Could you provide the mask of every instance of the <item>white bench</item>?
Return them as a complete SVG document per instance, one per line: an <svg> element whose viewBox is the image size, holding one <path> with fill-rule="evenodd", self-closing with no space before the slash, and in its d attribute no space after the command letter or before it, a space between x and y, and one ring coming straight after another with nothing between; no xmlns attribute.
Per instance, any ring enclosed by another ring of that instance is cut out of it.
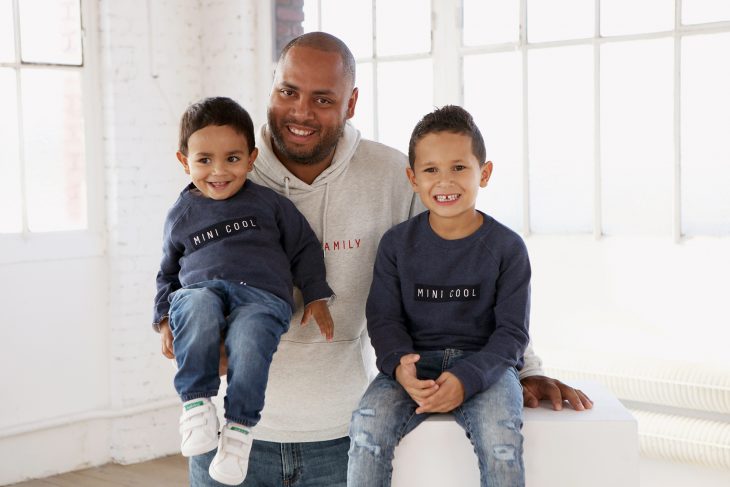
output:
<svg viewBox="0 0 730 487"><path fill-rule="evenodd" d="M572 385L582 389L594 402L594 408L580 413L567 406L560 411L553 411L550 403L544 402L536 409L525 408L523 431L524 439L524 460L526 471L526 485L530 487L639 487L639 451L637 422L621 403L602 385L594 382L580 382ZM392 487L444 487L479 487L479 474L477 462L472 446L462 430L450 415L434 415L405 437L395 450Z"/></svg>

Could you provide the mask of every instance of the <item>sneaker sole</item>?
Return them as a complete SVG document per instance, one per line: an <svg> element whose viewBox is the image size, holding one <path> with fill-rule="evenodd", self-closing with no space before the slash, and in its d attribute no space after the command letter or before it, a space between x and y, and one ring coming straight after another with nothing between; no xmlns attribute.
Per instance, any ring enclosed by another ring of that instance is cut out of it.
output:
<svg viewBox="0 0 730 487"><path fill-rule="evenodd" d="M193 447L187 447L183 448L181 445L181 454L185 457L190 457L207 453L215 449L218 445L218 439L216 438L207 443L202 445L197 445Z"/></svg>
<svg viewBox="0 0 730 487"><path fill-rule="evenodd" d="M240 485L245 479L245 475L239 478L235 478L224 475L214 469L212 462L209 468L209 473L210 477L220 483L233 486Z"/></svg>

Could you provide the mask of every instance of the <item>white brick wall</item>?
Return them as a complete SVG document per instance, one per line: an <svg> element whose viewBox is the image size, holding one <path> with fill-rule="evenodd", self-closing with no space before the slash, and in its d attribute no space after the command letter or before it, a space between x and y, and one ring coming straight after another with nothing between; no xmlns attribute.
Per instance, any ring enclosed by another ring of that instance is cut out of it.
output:
<svg viewBox="0 0 730 487"><path fill-rule="evenodd" d="M263 122L271 77L270 28L270 3L264 0L97 0L98 31L88 37L86 49L93 49L99 58L100 106L101 138L98 142L103 160L105 199L94 203L105 206L107 255L53 264L52 269L68 278L43 297L46 308L37 311L28 333L15 332L0 350L7 353L3 363L24 364L32 335L46 338L35 342L41 354L27 366L23 378L9 374L2 384L19 387L28 385L28 393L14 399L0 424L0 456L6 460L30 454L41 462L3 461L0 470L0 485L111 461L127 463L172 453L179 447L177 428L178 405L172 382L175 367L160 354L160 343L150 324L164 215L188 179L175 158L179 117L188 104L204 96L223 95L237 99L250 111L256 124ZM18 297L8 306L14 330L24 330L21 324L38 291L12 282ZM42 276L47 264L30 263L8 268L14 276ZM79 290L95 301L93 306L65 309L64 303L77 303ZM76 446L67 444L68 437L85 438ZM63 455L55 454L58 444L65 444ZM62 340L53 341L62 325ZM43 391L58 390L51 398ZM21 409L28 400L33 407Z"/></svg>

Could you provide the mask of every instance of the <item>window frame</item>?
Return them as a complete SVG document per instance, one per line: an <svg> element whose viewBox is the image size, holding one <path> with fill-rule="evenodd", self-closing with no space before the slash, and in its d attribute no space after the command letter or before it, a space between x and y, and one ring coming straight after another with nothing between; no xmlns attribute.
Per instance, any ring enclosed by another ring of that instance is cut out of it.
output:
<svg viewBox="0 0 730 487"><path fill-rule="evenodd" d="M0 62L0 67L12 69L15 74L17 94L17 112L19 157L20 163L22 228L20 232L0 234L0 244L4 250L0 255L0 264L101 256L105 250L104 224L105 220L104 199L104 181L102 140L101 93L99 82L99 58L98 9L97 2L80 0L81 42L82 56L80 65L67 65L51 63L23 62L20 56L21 43L19 32L20 23L19 10L19 0L12 0L15 50L15 60L11 62ZM39 232L29 231L27 214L26 169L24 155L24 132L22 120L22 105L20 73L24 70L40 68L46 69L72 70L81 72L85 156L86 202L86 229Z"/></svg>
<svg viewBox="0 0 730 487"><path fill-rule="evenodd" d="M530 172L528 118L529 101L528 92L529 81L528 54L531 50L573 46L591 46L593 50L593 213L592 235L597 240L604 236L601 161L601 48L604 44L669 38L673 39L673 136L673 167L671 235L665 235L678 244L686 237L682 232L682 184L681 133L682 115L681 70L682 40L688 36L730 32L730 21L692 24L682 24L682 0L674 0L674 24L671 30L637 34L601 36L601 0L594 0L593 36L588 37L556 41L528 42L526 27L528 21L527 0L519 0L519 35L517 41L489 45L463 46L463 1L431 0L431 51L427 53L395 56L379 56L377 52L376 1L372 0L373 52L371 56L356 58L357 63L371 63L373 96L369 102L373 115L373 132L375 140L379 140L378 85L378 66L384 62L429 59L433 62L433 102L437 107L450 103L464 105L464 57L472 55L519 51L522 65L522 207L522 224L521 233L525 236L532 234L530 220ZM321 29L321 0L317 0L318 19L315 24Z"/></svg>

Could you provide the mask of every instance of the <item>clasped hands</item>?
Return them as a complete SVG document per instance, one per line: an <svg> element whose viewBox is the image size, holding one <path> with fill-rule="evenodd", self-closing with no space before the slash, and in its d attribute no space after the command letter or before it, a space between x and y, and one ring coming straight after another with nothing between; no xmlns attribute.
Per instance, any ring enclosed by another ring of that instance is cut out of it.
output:
<svg viewBox="0 0 730 487"><path fill-rule="evenodd" d="M415 363L421 358L418 354L408 354L401 357L400 363L395 370L395 378L418 406L415 414L428 413L444 413L452 411L464 402L464 388L462 383L455 375L448 371L444 372L435 380L418 380Z"/></svg>

